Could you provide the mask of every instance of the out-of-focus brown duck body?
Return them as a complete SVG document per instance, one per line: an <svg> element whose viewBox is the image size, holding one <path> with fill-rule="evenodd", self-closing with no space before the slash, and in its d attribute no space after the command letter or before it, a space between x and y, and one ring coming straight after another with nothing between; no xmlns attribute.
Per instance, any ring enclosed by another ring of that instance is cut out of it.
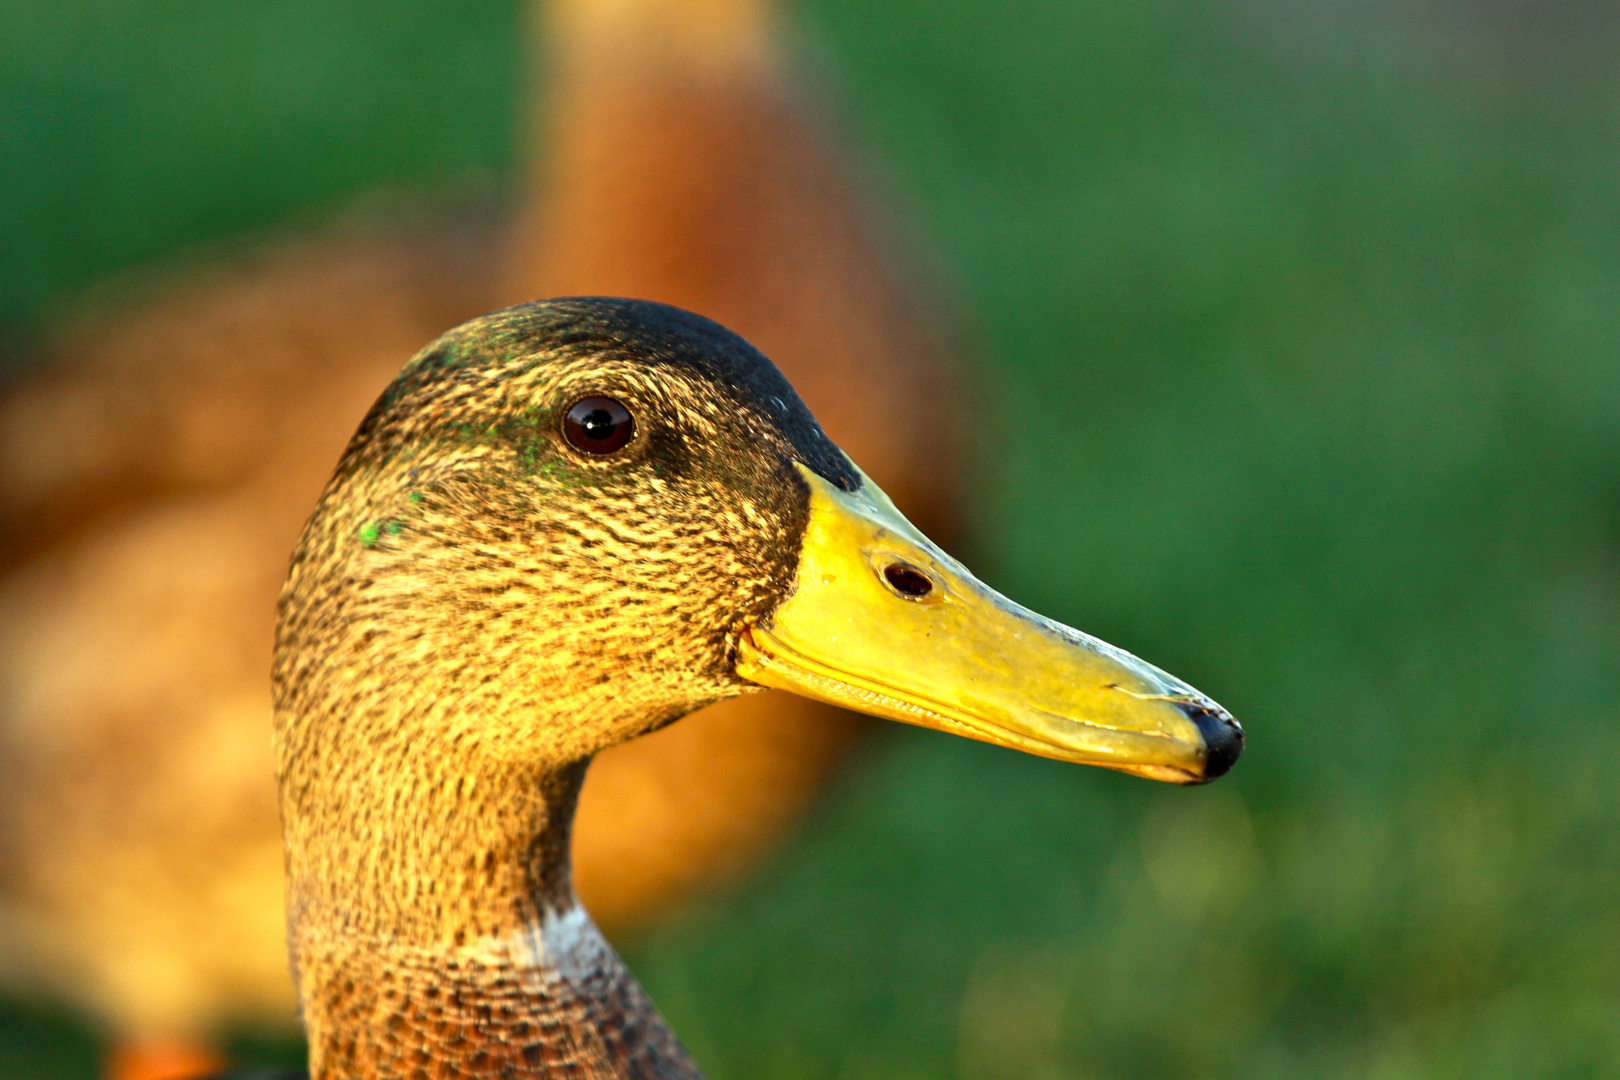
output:
<svg viewBox="0 0 1620 1080"><path fill-rule="evenodd" d="M542 153L516 221L500 215L355 221L109 304L59 335L49 367L0 406L0 549L0 929L8 968L84 1004L120 1033L158 1043L208 1034L227 1021L291 1017L279 903L281 859L267 744L270 611L293 539L360 412L421 342L481 310L547 293L620 293L670 301L734 326L776 359L829 429L886 486L937 528L948 518L947 366L875 233L824 119L806 112L807 91L785 64L774 11L758 0L709 3L562 1L538 13L552 58ZM576 825L578 888L603 926L619 929L753 854L803 805L856 729L832 708L774 693L726 702L683 724L607 752L592 771Z"/></svg>

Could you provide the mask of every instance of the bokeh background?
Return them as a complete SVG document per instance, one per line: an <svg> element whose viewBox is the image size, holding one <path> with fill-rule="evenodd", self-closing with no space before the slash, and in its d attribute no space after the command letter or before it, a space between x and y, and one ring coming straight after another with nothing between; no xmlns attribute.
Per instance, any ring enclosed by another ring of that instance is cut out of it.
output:
<svg viewBox="0 0 1620 1080"><path fill-rule="evenodd" d="M1044 1080L1136 1077L1505 1078L1620 1076L1620 425L1620 8L1593 0L805 0L806 35L838 77L850 126L940 256L977 359L968 554L986 579L1012 596L1142 654L1211 693L1246 722L1251 746L1233 775L1208 789L1174 790L896 726L868 746L789 845L741 885L693 904L630 944L626 956L714 1080ZM516 0L451 6L418 0L266 0L233 6L161 0L7 0L0 8L0 320L12 372L54 313L117 274L320 220L362 192L498 193L515 173L514 112L524 68ZM0 1077L93 1076L99 1036L67 1013L17 1001L0 1009ZM248 1044L268 1061L296 1049Z"/></svg>

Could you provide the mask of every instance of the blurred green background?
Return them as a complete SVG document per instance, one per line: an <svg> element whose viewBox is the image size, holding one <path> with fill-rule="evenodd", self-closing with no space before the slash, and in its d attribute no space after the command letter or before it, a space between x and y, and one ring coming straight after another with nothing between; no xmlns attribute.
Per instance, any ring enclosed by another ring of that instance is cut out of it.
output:
<svg viewBox="0 0 1620 1080"><path fill-rule="evenodd" d="M1042 1080L1143 1077L1486 1078L1620 1077L1620 703L1620 10L1609 4L1338 0L812 0L803 12L840 75L851 122L952 268L980 356L971 559L998 588L1172 669L1232 708L1250 731L1249 753L1220 785L1180 791L903 728L885 731L789 847L742 887L693 907L632 946L627 957L714 1080ZM367 188L486 189L513 173L518 4L272 0L237 6L174 0L9 0L0 9L0 323L15 365L51 312L116 271L310 220ZM18 1004L0 1013L0 1077L92 1076L95 1038L69 1018Z"/></svg>

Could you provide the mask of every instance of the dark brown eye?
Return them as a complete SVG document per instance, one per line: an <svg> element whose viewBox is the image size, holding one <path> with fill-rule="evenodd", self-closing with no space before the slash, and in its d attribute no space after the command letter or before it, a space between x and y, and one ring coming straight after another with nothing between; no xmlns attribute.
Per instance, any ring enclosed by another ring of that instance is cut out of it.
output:
<svg viewBox="0 0 1620 1080"><path fill-rule="evenodd" d="M914 568L901 563L890 564L883 571L883 576L892 588L898 593L908 598L919 599L926 597L933 592L934 584L928 576Z"/></svg>
<svg viewBox="0 0 1620 1080"><path fill-rule="evenodd" d="M577 449L593 455L605 455L615 452L627 444L634 434L634 422L628 409L616 399L605 397L588 397L577 402L570 407L564 418L563 431L568 442Z"/></svg>

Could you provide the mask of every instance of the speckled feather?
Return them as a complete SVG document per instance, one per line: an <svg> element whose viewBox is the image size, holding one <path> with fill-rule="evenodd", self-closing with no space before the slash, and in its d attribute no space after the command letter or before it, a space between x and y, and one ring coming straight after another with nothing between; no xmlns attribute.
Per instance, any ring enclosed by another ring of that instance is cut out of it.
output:
<svg viewBox="0 0 1620 1080"><path fill-rule="evenodd" d="M697 1077L698 1071L584 914L565 944L551 940L574 910L566 850L575 801L591 755L751 686L732 673L736 635L790 592L809 499L794 460L849 488L860 478L767 359L719 325L661 304L587 299L527 304L477 320L449 333L412 360L362 424L304 533L283 594L275 668L276 737L288 864L289 931L316 1078L420 1076ZM566 445L559 418L574 401L600 393L623 400L637 420L636 438L618 454L595 459Z"/></svg>

